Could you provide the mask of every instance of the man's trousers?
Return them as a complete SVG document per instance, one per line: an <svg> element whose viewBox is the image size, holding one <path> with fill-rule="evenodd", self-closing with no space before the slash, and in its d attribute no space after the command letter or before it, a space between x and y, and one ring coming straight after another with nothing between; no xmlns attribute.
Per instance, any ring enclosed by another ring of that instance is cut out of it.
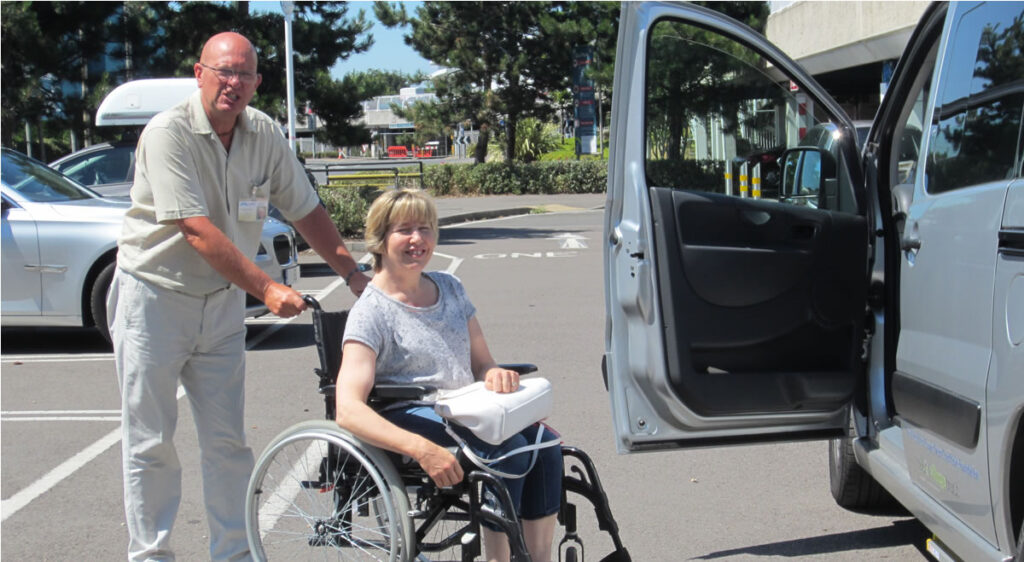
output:
<svg viewBox="0 0 1024 562"><path fill-rule="evenodd" d="M122 394L122 443L125 509L129 539L129 560L174 560L170 537L181 498L181 469L173 441L178 414L177 387L183 385L196 423L201 460L204 498L210 532L210 555L212 560L241 560L249 558L244 521L244 498L254 461L251 449L246 446L244 431L244 386L245 360L244 293L232 287L202 298L160 288L118 269L107 302L119 382Z"/></svg>

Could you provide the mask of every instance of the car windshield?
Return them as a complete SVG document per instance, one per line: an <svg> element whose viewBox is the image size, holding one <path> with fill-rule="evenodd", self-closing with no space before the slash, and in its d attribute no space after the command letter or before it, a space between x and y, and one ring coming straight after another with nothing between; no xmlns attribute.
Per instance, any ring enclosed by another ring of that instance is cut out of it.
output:
<svg viewBox="0 0 1024 562"><path fill-rule="evenodd" d="M4 150L2 154L2 168L0 168L0 177L5 185L26 199L35 202L58 202L88 199L95 197L91 193L50 168L21 154L11 151Z"/></svg>

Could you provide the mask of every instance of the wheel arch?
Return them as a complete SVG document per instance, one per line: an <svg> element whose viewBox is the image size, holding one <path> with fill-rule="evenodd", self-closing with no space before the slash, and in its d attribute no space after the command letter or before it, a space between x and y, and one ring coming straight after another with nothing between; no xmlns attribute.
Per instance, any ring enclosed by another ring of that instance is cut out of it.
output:
<svg viewBox="0 0 1024 562"><path fill-rule="evenodd" d="M82 321L83 327L92 327L96 325L92 312L90 298L91 300L91 291L96 279L105 267L116 260L117 252L117 247L115 246L104 253L93 263L84 279L80 294L80 305L82 313Z"/></svg>

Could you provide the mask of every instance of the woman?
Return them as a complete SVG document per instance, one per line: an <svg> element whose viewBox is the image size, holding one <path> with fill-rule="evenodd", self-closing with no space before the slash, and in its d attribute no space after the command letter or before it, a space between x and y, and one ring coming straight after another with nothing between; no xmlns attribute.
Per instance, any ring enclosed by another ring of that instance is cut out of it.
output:
<svg viewBox="0 0 1024 562"><path fill-rule="evenodd" d="M460 483L464 475L458 461L447 448L455 443L446 433L443 421L429 405L409 404L379 413L366 406L373 383L420 384L452 390L482 379L495 392L512 392L520 385L518 373L499 367L491 356L473 307L456 277L442 272L424 272L437 242L438 228L436 208L428 196L421 190L395 190L386 192L371 205L366 222L366 244L373 257L374 277L350 312L343 340L343 358L336 389L338 424L367 443L414 458L440 488ZM550 561L556 514L560 503L562 463L559 447L542 448L533 469L523 478L504 480L523 523L523 533L533 561ZM461 427L454 427L479 456L495 458L536 438L536 428L530 428L498 446L486 444ZM510 551L506 535L486 527L482 533L488 560L509 560ZM497 469L515 474L527 471L530 455L522 453L495 465ZM545 441L558 438L546 429Z"/></svg>

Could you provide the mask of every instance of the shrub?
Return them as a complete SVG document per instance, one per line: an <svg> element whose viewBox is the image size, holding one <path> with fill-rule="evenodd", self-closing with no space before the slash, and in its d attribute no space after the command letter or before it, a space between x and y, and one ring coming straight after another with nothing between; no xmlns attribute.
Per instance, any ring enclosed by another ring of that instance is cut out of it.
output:
<svg viewBox="0 0 1024 562"><path fill-rule="evenodd" d="M582 160L578 161L549 161L526 164L520 163L491 162L480 164L444 164L425 167L422 186L436 196L519 194L582 193L601 193L605 191L607 179L606 163L598 160Z"/></svg>
<svg viewBox="0 0 1024 562"><path fill-rule="evenodd" d="M363 231L367 212L370 204L381 192L377 186L369 185L359 186L325 187L320 189L319 194L328 212L339 231L346 236L357 235Z"/></svg>

